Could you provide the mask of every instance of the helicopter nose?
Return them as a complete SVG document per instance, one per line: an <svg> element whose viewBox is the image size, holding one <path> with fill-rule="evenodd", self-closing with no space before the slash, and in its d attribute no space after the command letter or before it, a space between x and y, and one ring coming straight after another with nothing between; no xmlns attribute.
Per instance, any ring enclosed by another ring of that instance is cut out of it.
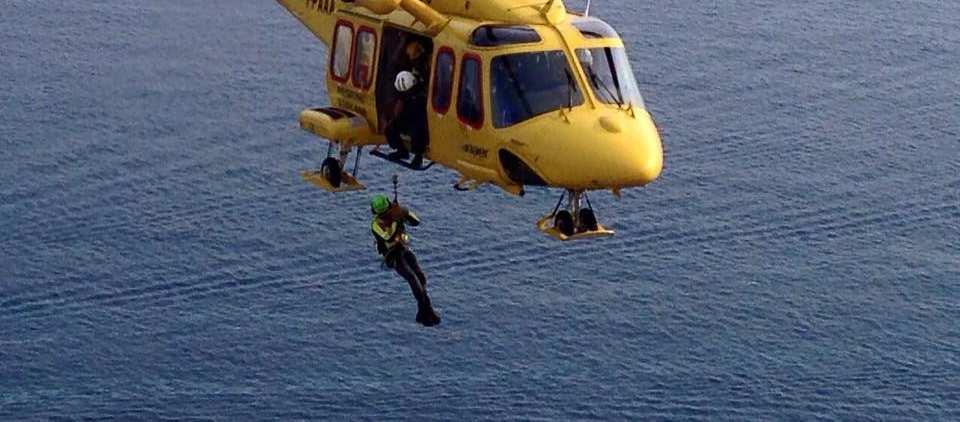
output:
<svg viewBox="0 0 960 422"><path fill-rule="evenodd" d="M599 122L602 130L613 136L606 154L606 159L596 161L598 168L594 169L595 175L604 175L597 180L604 186L623 187L644 186L658 178L661 173L663 165L663 157L661 140L657 129L650 115L644 111L638 111L636 117L622 120L613 120L609 118L601 118Z"/></svg>
<svg viewBox="0 0 960 422"><path fill-rule="evenodd" d="M638 116L639 125L635 126L635 132L625 141L633 146L633 152L631 156L631 163L626 167L633 180L629 181L631 185L645 185L655 180L661 174L663 166L663 155L661 139L655 124L649 114L644 112L642 116Z"/></svg>
<svg viewBox="0 0 960 422"><path fill-rule="evenodd" d="M529 147L521 141L512 140L509 147L520 146L519 155L510 151L514 148L506 148L500 151L501 163L510 178L521 183L536 185L537 180L549 186L583 190L614 189L645 186L659 177L663 167L663 154L661 140L653 120L645 110L640 109L630 116L622 111L599 117L585 113L566 120L566 124L551 124L545 119L542 125L526 128L530 133L540 135L543 142ZM521 177L530 175L537 177L527 179Z"/></svg>

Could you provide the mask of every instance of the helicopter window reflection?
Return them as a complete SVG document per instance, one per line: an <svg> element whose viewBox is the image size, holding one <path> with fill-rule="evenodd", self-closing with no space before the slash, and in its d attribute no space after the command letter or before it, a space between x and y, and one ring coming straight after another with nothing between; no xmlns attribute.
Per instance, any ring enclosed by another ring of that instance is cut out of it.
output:
<svg viewBox="0 0 960 422"><path fill-rule="evenodd" d="M483 115L481 59L478 55L468 53L464 56L461 67L460 83L457 108L458 116L462 122L476 129L481 129L484 117Z"/></svg>
<svg viewBox="0 0 960 422"><path fill-rule="evenodd" d="M539 34L532 28L528 26L518 25L509 26L501 25L485 25L474 30L471 37L471 44L481 47L491 47L507 45L530 43L537 43L541 41Z"/></svg>
<svg viewBox="0 0 960 422"><path fill-rule="evenodd" d="M346 82L349 76L353 42L354 31L352 25L342 20L336 28L331 64L332 78L340 82Z"/></svg>
<svg viewBox="0 0 960 422"><path fill-rule="evenodd" d="M644 108L643 100L631 69L624 48L608 48L580 49L576 51L578 59L598 100L608 104L615 104L620 107L633 106Z"/></svg>
<svg viewBox="0 0 960 422"><path fill-rule="evenodd" d="M583 104L584 100L579 88L572 75L565 54L561 51L540 51L496 56L491 63L491 90L494 128L508 127L546 113L564 108L570 108Z"/></svg>

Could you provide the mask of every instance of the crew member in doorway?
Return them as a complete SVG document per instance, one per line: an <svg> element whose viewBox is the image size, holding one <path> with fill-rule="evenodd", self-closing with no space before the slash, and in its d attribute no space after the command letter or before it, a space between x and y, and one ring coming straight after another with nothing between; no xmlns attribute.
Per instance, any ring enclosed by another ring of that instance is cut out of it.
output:
<svg viewBox="0 0 960 422"><path fill-rule="evenodd" d="M398 94L397 100L394 104L393 118L388 124L386 130L386 136L390 146L396 150L389 157L395 160L406 160L412 151L414 155L411 166L415 168L421 168L423 156L426 150L428 135L427 131L426 110L427 85L426 80L428 76L426 50L420 42L414 40L407 43L402 59L401 70L396 76L394 86ZM410 147L409 152L405 141L409 141Z"/></svg>
<svg viewBox="0 0 960 422"><path fill-rule="evenodd" d="M385 195L375 195L371 202L371 210L374 216L371 225L371 230L375 238L378 252L383 256L387 266L393 269L407 281L417 302L418 310L416 317L417 322L426 326L434 326L440 323L441 319L433 309L427 291L427 278L420 267L414 254L408 247L409 237L406 233L405 225L415 226L419 225L420 221L417 216L396 202L391 202Z"/></svg>

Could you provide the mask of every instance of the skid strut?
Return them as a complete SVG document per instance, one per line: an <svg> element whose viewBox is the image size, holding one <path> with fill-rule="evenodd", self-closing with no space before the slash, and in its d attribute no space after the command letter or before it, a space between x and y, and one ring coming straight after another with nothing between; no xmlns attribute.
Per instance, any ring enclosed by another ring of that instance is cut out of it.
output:
<svg viewBox="0 0 960 422"><path fill-rule="evenodd" d="M538 229L550 236L562 241L609 236L615 234L598 223L588 196L585 191L568 189L560 198L551 213L541 218L537 223ZM585 201L587 206L582 206Z"/></svg>

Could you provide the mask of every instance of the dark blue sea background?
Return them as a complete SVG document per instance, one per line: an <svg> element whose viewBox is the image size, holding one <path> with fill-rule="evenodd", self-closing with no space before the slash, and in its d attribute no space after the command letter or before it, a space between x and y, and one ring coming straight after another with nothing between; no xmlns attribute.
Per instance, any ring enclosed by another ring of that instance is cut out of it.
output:
<svg viewBox="0 0 960 422"><path fill-rule="evenodd" d="M457 175L443 168L415 174L367 156L361 166L368 193L330 195L301 181L299 170L317 167L327 144L298 129L298 111L325 104L325 47L274 1L65 1L7 0L0 9L0 420L98 419L145 420L960 420L960 1L681 1L595 0L592 13L609 21L624 37L642 92L663 133L666 164L661 180L616 199L604 191L590 196L601 220L619 233L611 239L561 244L537 232L533 222L553 206L559 192L535 189L519 199L490 186L468 194L452 190ZM411 233L444 324L431 330L414 323L415 306L406 283L380 267L369 236L368 194L390 190L390 176L400 172L402 198L426 223Z"/></svg>

